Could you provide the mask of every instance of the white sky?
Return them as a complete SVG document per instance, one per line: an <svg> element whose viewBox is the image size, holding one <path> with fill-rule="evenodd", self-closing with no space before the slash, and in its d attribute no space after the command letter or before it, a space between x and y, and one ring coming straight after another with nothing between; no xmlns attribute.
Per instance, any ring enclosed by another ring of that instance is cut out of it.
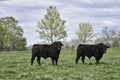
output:
<svg viewBox="0 0 120 80"><path fill-rule="evenodd" d="M23 28L24 32L24 37L28 38L27 39L27 45L32 45L42 41L38 38L38 34L35 30L37 29L37 22L44 18L44 16L46 13L46 9L51 5L56 6L60 14L61 18L67 21L65 25L66 27L67 33L68 35L67 40L70 40L76 38L76 36L75 32L78 27L79 23L84 22L88 22L93 25L91 26L93 27L95 32L100 32L102 28L102 27L106 26L115 28L120 30L120 0L0 0L0 18L2 17L11 16L15 18L15 19L19 21L19 25Z"/></svg>

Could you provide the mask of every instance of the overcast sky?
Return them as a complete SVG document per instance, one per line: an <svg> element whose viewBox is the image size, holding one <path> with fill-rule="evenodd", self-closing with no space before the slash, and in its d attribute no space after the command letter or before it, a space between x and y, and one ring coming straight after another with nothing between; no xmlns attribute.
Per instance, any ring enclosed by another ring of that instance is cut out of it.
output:
<svg viewBox="0 0 120 80"><path fill-rule="evenodd" d="M44 18L44 16L46 13L46 9L51 5L56 6L60 15L61 18L67 21L65 25L66 27L67 33L68 35L67 40L70 40L76 38L75 30L79 28L78 27L79 23L85 22L89 22L92 26L93 27L95 32L101 32L99 31L103 28L102 27L106 26L110 28L120 29L120 0L0 0L0 18L2 17L11 16L15 18L15 19L19 21L19 25L23 28L24 32L24 37L28 38L27 39L27 45L32 45L35 43L41 42L42 41L38 38L38 34L35 30L37 29L37 22Z"/></svg>

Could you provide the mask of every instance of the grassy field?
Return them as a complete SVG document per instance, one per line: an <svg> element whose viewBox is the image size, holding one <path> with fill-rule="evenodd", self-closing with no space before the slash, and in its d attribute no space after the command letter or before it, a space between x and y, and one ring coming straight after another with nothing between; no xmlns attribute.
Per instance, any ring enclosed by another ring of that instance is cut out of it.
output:
<svg viewBox="0 0 120 80"><path fill-rule="evenodd" d="M49 58L45 60L42 57L41 62L41 66L38 65L36 61L34 62L33 66L30 65L31 51L26 51L16 52L18 51L12 52L1 52L0 55L0 80L120 80L120 48L109 48L106 54L105 54L100 62L100 64L96 65L95 63L95 59L93 58L91 58L91 60L93 64L91 65L89 64L89 60L90 59L86 58L86 64L82 64L81 60L80 59L77 65L75 65L76 50L62 50L60 56L58 64L58 66L52 66L50 58ZM104 63L105 64L101 63L102 60Z"/></svg>

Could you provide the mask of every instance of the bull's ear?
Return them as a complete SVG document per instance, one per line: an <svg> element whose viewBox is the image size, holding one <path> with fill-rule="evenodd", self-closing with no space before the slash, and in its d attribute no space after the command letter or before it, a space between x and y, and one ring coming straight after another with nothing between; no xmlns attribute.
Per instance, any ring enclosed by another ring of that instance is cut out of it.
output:
<svg viewBox="0 0 120 80"><path fill-rule="evenodd" d="M61 42L61 46L65 46L62 44Z"/></svg>
<svg viewBox="0 0 120 80"><path fill-rule="evenodd" d="M101 50L103 48L100 46L98 46L98 49Z"/></svg>

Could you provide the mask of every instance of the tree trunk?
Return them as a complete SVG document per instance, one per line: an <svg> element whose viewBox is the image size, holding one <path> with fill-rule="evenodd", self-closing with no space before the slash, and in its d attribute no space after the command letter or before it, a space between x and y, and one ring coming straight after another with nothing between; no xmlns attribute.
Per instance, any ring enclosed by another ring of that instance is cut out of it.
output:
<svg viewBox="0 0 120 80"><path fill-rule="evenodd" d="M51 30L51 43L53 43L53 35Z"/></svg>

